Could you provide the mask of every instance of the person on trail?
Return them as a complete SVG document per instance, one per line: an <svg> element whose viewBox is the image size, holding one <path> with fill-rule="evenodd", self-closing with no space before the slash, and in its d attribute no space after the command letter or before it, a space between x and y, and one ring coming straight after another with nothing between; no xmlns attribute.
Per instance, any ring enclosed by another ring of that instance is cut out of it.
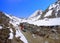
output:
<svg viewBox="0 0 60 43"><path fill-rule="evenodd" d="M24 30L24 28L23 23L20 23L20 29L23 30Z"/></svg>
<svg viewBox="0 0 60 43"><path fill-rule="evenodd" d="M23 23L20 23L20 29L25 32L25 31Z"/></svg>

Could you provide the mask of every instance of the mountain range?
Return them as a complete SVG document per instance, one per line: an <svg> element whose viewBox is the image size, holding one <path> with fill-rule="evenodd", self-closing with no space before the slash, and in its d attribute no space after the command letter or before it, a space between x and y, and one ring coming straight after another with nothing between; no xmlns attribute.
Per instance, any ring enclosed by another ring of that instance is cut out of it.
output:
<svg viewBox="0 0 60 43"><path fill-rule="evenodd" d="M49 6L45 11L39 10L37 10L33 13L31 13L33 14L26 19L22 19L8 14L4 13L6 16L10 18L11 22L13 22L15 25L23 22L27 22L27 23L36 25L41 26L41 25L44 26L42 25L46 26L49 25L47 26L56 25L60 25L59 22L60 24L60 0L58 0L58 1Z"/></svg>

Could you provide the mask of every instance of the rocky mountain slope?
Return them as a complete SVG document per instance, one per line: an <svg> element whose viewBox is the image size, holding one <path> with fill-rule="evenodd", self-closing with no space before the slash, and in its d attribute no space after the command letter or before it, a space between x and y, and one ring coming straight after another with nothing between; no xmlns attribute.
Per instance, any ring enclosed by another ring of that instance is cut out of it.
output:
<svg viewBox="0 0 60 43"><path fill-rule="evenodd" d="M26 39L22 33L19 27L18 26L19 22L20 24L20 19L14 16L10 16L2 12L0 12L0 43L28 43Z"/></svg>

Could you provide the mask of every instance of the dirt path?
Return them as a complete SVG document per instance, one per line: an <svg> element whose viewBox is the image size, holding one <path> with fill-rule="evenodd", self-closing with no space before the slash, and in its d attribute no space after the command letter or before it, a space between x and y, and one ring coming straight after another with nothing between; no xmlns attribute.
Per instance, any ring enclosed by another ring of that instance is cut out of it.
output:
<svg viewBox="0 0 60 43"><path fill-rule="evenodd" d="M13 37L12 43L23 43L21 40L14 38Z"/></svg>
<svg viewBox="0 0 60 43"><path fill-rule="evenodd" d="M27 32L22 32L25 36L27 39L29 43L43 43L43 38L38 36L35 37L37 38L33 38L30 32L26 31Z"/></svg>
<svg viewBox="0 0 60 43"><path fill-rule="evenodd" d="M56 40L48 38L43 37L45 38L37 36L35 37L37 38L33 38L30 32L26 31L28 32L22 32L27 39L29 43L60 43L60 39Z"/></svg>

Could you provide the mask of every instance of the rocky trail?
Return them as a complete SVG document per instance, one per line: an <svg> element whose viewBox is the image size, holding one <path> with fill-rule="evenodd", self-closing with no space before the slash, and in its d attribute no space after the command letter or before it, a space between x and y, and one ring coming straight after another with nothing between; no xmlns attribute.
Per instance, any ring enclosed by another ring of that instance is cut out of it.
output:
<svg viewBox="0 0 60 43"><path fill-rule="evenodd" d="M27 39L29 43L43 43L43 37L38 37L40 36L35 35L36 38L35 39L29 31L25 31L27 32L22 32L25 36Z"/></svg>
<svg viewBox="0 0 60 43"><path fill-rule="evenodd" d="M56 39L46 38L46 36L44 37L42 37L35 35L36 38L35 39L29 31L23 32L22 30L22 32L28 41L28 43L60 43L60 39ZM60 36L59 35L59 37L60 37Z"/></svg>

